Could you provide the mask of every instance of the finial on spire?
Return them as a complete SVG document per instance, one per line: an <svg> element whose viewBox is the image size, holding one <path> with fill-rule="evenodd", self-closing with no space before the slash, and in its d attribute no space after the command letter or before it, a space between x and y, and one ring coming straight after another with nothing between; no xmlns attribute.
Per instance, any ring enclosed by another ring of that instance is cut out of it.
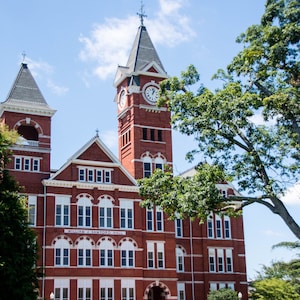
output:
<svg viewBox="0 0 300 300"><path fill-rule="evenodd" d="M147 17L146 13L145 15L143 0L141 0L141 5L140 12L139 12L136 14L140 17L141 25L141 26L145 25L143 24L144 20L144 17Z"/></svg>
<svg viewBox="0 0 300 300"><path fill-rule="evenodd" d="M99 129L96 129L96 137L99 137Z"/></svg>

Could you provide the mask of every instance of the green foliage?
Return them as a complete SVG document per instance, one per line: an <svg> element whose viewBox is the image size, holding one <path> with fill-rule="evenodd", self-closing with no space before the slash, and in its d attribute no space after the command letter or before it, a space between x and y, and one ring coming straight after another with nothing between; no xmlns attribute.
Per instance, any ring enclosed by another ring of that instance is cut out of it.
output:
<svg viewBox="0 0 300 300"><path fill-rule="evenodd" d="M33 230L28 227L27 216L27 210L25 204L25 199L20 196L19 192L19 188L16 182L10 176L5 168L4 162L7 161L7 147L15 141L17 136L14 132L9 132L3 125L0 129L0 152L2 160L1 170L0 191L0 283L0 299L10 299L17 300L21 299L28 300L32 300L37 298L36 290L38 286L37 277L37 273L35 267L37 256L37 251L36 236Z"/></svg>
<svg viewBox="0 0 300 300"><path fill-rule="evenodd" d="M281 279L276 278L272 278L270 279L265 279L258 281L254 282L253 287L253 292L251 295L251 299L268 300L297 300L299 299L299 295L291 284Z"/></svg>
<svg viewBox="0 0 300 300"><path fill-rule="evenodd" d="M199 152L210 161L213 167L205 172L214 172L214 168L218 168L237 183L239 190L248 195L244 197L233 197L224 200L224 205L220 204L221 199L217 197L214 202L210 193L202 186L200 191L194 188L197 179L171 179L171 174L155 175L159 183L155 183L154 178L140 182L147 206L151 201L151 197L154 196L153 203L167 208L167 212L177 212L184 216L204 217L209 210L216 211L229 207L227 203L234 200L241 201L242 207L255 203L262 204L274 213L279 215L296 237L300 239L300 228L280 199L287 187L300 179L300 100L300 64L299 60L300 38L300 1L290 0L268 0L261 24L251 26L237 40L244 44L244 49L236 56L228 67L228 73L220 69L214 77L223 81L223 87L213 92L199 83L200 76L195 67L191 65L178 77L169 78L161 83L161 96L158 105L166 104L172 113L171 121L174 128L183 134L192 135L197 143L196 149L192 149L186 156L192 161ZM209 185L208 191L217 181L204 182ZM156 194L163 190L163 195L161 199ZM151 186L156 184L159 190L155 191ZM188 193L184 198L183 192Z"/></svg>
<svg viewBox="0 0 300 300"><path fill-rule="evenodd" d="M207 300L236 300L238 299L237 292L231 289L224 289L226 288L218 290L212 291L208 294Z"/></svg>
<svg viewBox="0 0 300 300"><path fill-rule="evenodd" d="M177 176L174 177L171 172L165 172L159 169L155 170L154 174L150 178L146 178L139 180L140 188L140 195L145 199L141 205L144 207L152 207L152 205L160 206L167 214L171 219L178 218L197 218L201 221L204 222L212 210L222 212L226 206L232 205L232 201L225 202L216 187L215 182L225 181L224 172L217 166L212 166L208 164L201 164L197 167L197 171L196 175L190 178L186 178Z"/></svg>

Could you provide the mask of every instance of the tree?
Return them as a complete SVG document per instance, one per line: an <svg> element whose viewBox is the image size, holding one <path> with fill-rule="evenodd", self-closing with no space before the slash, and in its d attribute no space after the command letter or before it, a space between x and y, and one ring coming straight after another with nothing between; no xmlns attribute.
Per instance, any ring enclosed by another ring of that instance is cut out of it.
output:
<svg viewBox="0 0 300 300"><path fill-rule="evenodd" d="M291 284L281 279L275 278L271 278L273 279L265 279L258 281L254 282L253 287L253 291L251 294L251 299L272 300L295 300L299 299L299 295Z"/></svg>
<svg viewBox="0 0 300 300"><path fill-rule="evenodd" d="M196 154L201 153L209 163L204 162L198 165L196 178L181 180L157 170L151 178L139 181L141 188L140 192L145 200L143 206L157 205L169 212L178 212L184 217L199 217L204 222L209 211L232 213L234 206L236 210L255 203L261 204L282 218L286 224L296 237L300 239L300 228L288 211L280 198L289 186L299 180L300 170L299 166L300 158L300 96L300 64L299 60L300 38L300 1L286 0L267 0L265 13L262 17L260 25L254 25L238 38L238 42L244 43L244 49L234 58L227 71L219 70L214 78L223 80L223 86L215 91L211 91L199 83L200 76L195 67L191 65L182 73L180 78L174 77L164 80L161 84L159 106L166 105L172 113L171 121L174 128L186 135L193 135L198 147L187 154L188 159L193 160ZM197 180L204 176L210 184L234 180L245 197L237 196L224 198L205 188L193 189ZM254 121L258 115L264 120L263 124ZM189 189L194 191L189 199L185 194ZM157 194L157 189L163 190L162 196ZM237 200L241 205L235 205Z"/></svg>
<svg viewBox="0 0 300 300"><path fill-rule="evenodd" d="M20 189L15 181L4 168L9 156L8 147L18 140L16 132L10 131L2 124L0 127L0 150L1 160L0 201L0 291L0 299L19 299L32 300L37 298L37 290L38 286L37 273L35 268L35 264L37 259L37 251L36 236L34 232L28 225L27 216L27 212L24 198L20 196Z"/></svg>
<svg viewBox="0 0 300 300"><path fill-rule="evenodd" d="M208 295L207 300L236 300L238 299L237 292L231 289L224 289L226 288L218 290L212 291L210 291Z"/></svg>

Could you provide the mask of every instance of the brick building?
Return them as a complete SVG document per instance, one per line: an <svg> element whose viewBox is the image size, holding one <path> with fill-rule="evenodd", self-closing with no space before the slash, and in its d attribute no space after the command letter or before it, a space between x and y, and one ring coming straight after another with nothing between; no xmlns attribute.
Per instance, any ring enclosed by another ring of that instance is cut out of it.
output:
<svg viewBox="0 0 300 300"><path fill-rule="evenodd" d="M243 226L242 217L232 219L212 214L205 224L183 220L170 221L157 206L150 210L141 208L136 179L151 175L154 169L172 165L172 133L170 123L170 112L164 107L158 109L155 105L160 81L168 77L143 22L139 28L126 66L118 66L115 80L119 146L119 159L115 156L96 134L57 171L51 172L50 166L51 144L51 119L55 112L47 103L37 85L27 65L23 62L7 98L0 106L0 116L9 127L17 130L22 138L13 148L13 159L8 167L12 175L24 186L28 201L30 225L36 230L40 247L40 260L38 264L43 267L45 275L40 282L40 299L50 299L50 293L54 299L102 300L119 299L123 300L144 299L154 300L165 299L196 300L205 299L210 289L229 287L243 294L243 299L247 299L247 288ZM236 193L230 184L220 184L220 193Z"/></svg>

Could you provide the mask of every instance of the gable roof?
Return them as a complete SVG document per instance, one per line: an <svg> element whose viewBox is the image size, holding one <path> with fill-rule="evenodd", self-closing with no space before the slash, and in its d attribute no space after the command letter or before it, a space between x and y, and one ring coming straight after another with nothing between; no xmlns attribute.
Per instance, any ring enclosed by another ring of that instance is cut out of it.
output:
<svg viewBox="0 0 300 300"><path fill-rule="evenodd" d="M104 167L118 169L127 179L127 184L137 187L137 182L131 175L122 165L118 159L101 140L98 135L89 140L86 144L70 157L68 161L57 171L47 180L44 180L45 184L48 185L49 181L58 180L61 178L63 173L73 164L84 166L89 166ZM70 181L70 178L67 179ZM114 183L111 184L114 185Z"/></svg>
<svg viewBox="0 0 300 300"><path fill-rule="evenodd" d="M17 76L5 101L1 105L1 110L18 112L22 112L26 111L34 114L52 116L55 112L55 110L51 109L48 105L40 90L29 69L26 63L22 63L19 71Z"/></svg>

